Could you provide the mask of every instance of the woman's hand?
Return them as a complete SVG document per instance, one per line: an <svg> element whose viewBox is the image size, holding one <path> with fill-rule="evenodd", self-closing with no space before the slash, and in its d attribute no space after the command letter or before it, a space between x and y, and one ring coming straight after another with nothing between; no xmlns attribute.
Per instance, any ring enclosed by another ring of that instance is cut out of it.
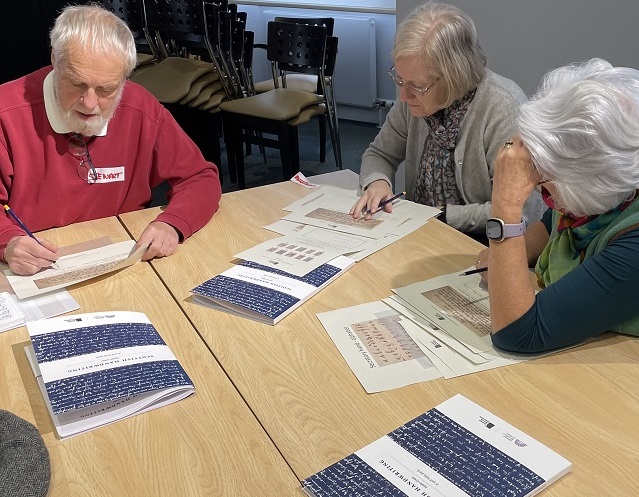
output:
<svg viewBox="0 0 639 497"><path fill-rule="evenodd" d="M517 211L522 212L524 204L537 184L542 179L534 166L529 152L517 135L505 144L499 152L495 162L492 197L493 215L503 216L505 212Z"/></svg>
<svg viewBox="0 0 639 497"><path fill-rule="evenodd" d="M481 251L478 256L475 265L477 269L489 266L488 265L489 247ZM487 282L487 271L480 273L483 280Z"/></svg>
<svg viewBox="0 0 639 497"><path fill-rule="evenodd" d="M370 220L379 207L379 203L386 199L391 197L393 193L389 183L384 180L377 180L368 185L368 186L356 204L351 208L350 213L354 219L358 219L361 215L365 213L364 219ZM389 203L382 207L388 213L392 212L392 203Z"/></svg>

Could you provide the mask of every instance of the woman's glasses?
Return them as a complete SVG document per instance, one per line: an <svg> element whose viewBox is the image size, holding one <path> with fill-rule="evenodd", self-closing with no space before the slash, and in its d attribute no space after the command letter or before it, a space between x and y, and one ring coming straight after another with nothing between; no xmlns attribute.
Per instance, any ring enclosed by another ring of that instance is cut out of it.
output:
<svg viewBox="0 0 639 497"><path fill-rule="evenodd" d="M422 88L419 88L411 84L404 83L404 81L397 75L394 64L387 72L389 76L394 82L398 87L403 87L409 92L416 96L422 96L427 93L440 78L435 79L435 81L426 87Z"/></svg>
<svg viewBox="0 0 639 497"><path fill-rule="evenodd" d="M78 165L77 172L81 179L82 179L89 184L94 184L97 179L97 173L89 153L86 143L80 134L72 134L68 140L68 151L74 156L80 159L80 164Z"/></svg>

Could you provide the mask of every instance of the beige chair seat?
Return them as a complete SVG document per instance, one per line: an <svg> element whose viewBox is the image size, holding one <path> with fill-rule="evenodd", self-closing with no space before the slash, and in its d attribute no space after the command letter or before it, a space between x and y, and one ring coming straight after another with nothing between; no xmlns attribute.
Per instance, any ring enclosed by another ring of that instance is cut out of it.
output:
<svg viewBox="0 0 639 497"><path fill-rule="evenodd" d="M210 111L219 107L219 105L227 98L224 91L218 91L212 95L206 103L200 106L200 110Z"/></svg>
<svg viewBox="0 0 639 497"><path fill-rule="evenodd" d="M152 54L140 53L138 52L136 55L136 68L146 65L155 63L155 58Z"/></svg>
<svg viewBox="0 0 639 497"><path fill-rule="evenodd" d="M317 81L318 79L316 75L304 74L287 74L286 79L286 88L310 92L315 92L317 89ZM259 82L254 85L256 93L263 93L274 89L274 83L272 78L266 81ZM278 83L280 88L283 88L282 77L278 77Z"/></svg>
<svg viewBox="0 0 639 497"><path fill-rule="evenodd" d="M219 80L202 89L199 95L192 101L188 103L188 107L195 107L199 108L208 102L212 95L222 90L222 84Z"/></svg>
<svg viewBox="0 0 639 497"><path fill-rule="evenodd" d="M322 104L316 105L306 108L296 117L287 123L292 126L297 126L308 122L312 117L325 114L326 110L326 106L323 102Z"/></svg>
<svg viewBox="0 0 639 497"><path fill-rule="evenodd" d="M221 103L220 107L223 111L255 117L278 121L286 121L295 117L299 114L301 110L307 107L315 105L323 101L323 97L315 94L299 90L285 89L280 88L266 93L259 94L249 97Z"/></svg>
<svg viewBox="0 0 639 497"><path fill-rule="evenodd" d="M218 82L221 88L221 82L219 80L219 76L217 72L209 72L199 78L192 84L190 89L188 93L184 98L180 100L179 104L188 104L198 98L203 89L214 83Z"/></svg>
<svg viewBox="0 0 639 497"><path fill-rule="evenodd" d="M157 64L153 65L148 69L135 72L130 79L135 82L142 85L154 95L161 103L176 103L186 96L194 82L207 73L214 71L214 65L210 63L185 58L169 57Z"/></svg>

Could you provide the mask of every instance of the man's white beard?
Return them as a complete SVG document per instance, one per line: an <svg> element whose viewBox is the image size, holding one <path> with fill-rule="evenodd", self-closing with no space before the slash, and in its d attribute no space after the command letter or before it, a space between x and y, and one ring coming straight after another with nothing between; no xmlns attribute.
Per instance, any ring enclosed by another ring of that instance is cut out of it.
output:
<svg viewBox="0 0 639 497"><path fill-rule="evenodd" d="M124 87L122 87L115 98L114 104L111 109L108 115L98 115L89 121L86 121L78 117L75 110L70 109L66 110L61 107L57 96L57 92L54 91L55 99L55 103L65 124L71 133L77 133L87 137L94 136L102 131L106 124L109 122L118 106L121 99Z"/></svg>

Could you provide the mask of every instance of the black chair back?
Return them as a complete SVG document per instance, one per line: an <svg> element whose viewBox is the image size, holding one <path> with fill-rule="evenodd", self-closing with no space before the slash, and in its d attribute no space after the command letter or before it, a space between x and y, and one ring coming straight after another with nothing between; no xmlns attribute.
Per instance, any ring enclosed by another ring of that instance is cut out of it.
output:
<svg viewBox="0 0 639 497"><path fill-rule="evenodd" d="M208 56L208 50L205 40L205 34L203 8L203 0L144 0L147 24L149 31L157 33L157 38L161 40L169 55L178 56L188 54Z"/></svg>
<svg viewBox="0 0 639 497"><path fill-rule="evenodd" d="M323 78L326 50L327 27L314 25L298 24L272 21L267 24L267 59L272 62L273 68L283 72L291 72L321 75Z"/></svg>
<svg viewBox="0 0 639 497"><path fill-rule="evenodd" d="M327 30L327 36L332 36L334 27L334 18L330 17L320 17L316 18L308 17L286 17L278 16L274 18L274 21L279 22L286 22L296 24L304 24L320 26L325 26Z"/></svg>
<svg viewBox="0 0 639 497"><path fill-rule="evenodd" d="M147 29L146 20L144 9L144 4L142 0L101 0L100 3L105 9L113 13L127 24L133 35L136 46L137 52L152 54L159 61L159 52Z"/></svg>

